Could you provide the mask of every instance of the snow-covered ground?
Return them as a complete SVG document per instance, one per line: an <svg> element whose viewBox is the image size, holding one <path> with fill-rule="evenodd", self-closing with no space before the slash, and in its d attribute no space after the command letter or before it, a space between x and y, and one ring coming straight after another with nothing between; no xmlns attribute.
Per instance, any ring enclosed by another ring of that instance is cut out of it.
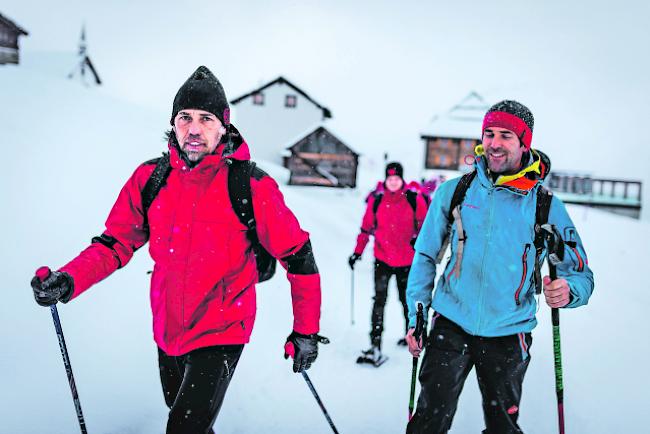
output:
<svg viewBox="0 0 650 434"><path fill-rule="evenodd" d="M162 135L168 124L168 113L153 113L74 83L11 67L0 70L0 124L5 160L0 183L3 211L0 215L1 243L0 364L0 432L10 434L75 433L78 427L49 311L34 304L29 281L38 265L62 266L103 229L103 222L124 181L139 163L164 151ZM640 433L647 429L645 410L650 402L650 380L642 365L650 356L647 319L650 289L643 271L649 259L650 224L579 207L568 207L583 238L596 279L596 290L588 307L562 312L562 335L567 433ZM395 288L391 286L386 318L385 351L391 359L379 369L354 364L359 349L367 346L372 286L370 245L356 271L355 326L350 325L350 272L345 261L352 250L363 210L364 191L281 186L287 201L310 233L323 283L322 334L332 339L309 373L341 433L400 433L406 425L411 366L409 353L395 345L403 326ZM153 264L143 248L128 266L59 311L89 432L93 434L151 434L163 432L167 413L159 386L155 346L151 334L147 271ZM258 317L251 343L245 349L216 426L219 434L252 433L324 433L331 432L301 376L291 373L290 363L282 359L282 346L292 324L289 286L281 271L275 278L258 287ZM532 361L524 385L521 424L526 433L550 433L556 430L555 400L549 308L540 307L540 326L535 330ZM477 433L483 428L479 394L473 374L467 381L453 426L452 433ZM361 161L362 186L367 187L383 172L378 161ZM286 176L283 168L261 165L279 179Z"/></svg>

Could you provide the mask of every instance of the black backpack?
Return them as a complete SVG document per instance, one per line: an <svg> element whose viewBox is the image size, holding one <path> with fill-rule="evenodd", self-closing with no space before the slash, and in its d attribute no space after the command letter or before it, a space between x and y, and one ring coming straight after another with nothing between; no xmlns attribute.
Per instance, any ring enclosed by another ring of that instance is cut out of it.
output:
<svg viewBox="0 0 650 434"><path fill-rule="evenodd" d="M406 198L413 211L413 219L414 229L416 233L418 228L417 223L417 217L416 213L417 203L417 199L418 193L411 190L406 190ZM384 195L383 191L373 192L372 196L374 197L373 207L374 223L375 229L377 225L377 211Z"/></svg>
<svg viewBox="0 0 650 434"><path fill-rule="evenodd" d="M229 197L234 211L242 224L247 227L247 237L251 243L251 248L255 256L259 282L263 282L269 279L274 275L276 268L276 259L261 245L257 234L251 192L250 177L260 179L267 174L257 167L254 162L228 159L229 168L228 179L228 187ZM142 191L142 202L145 221L144 227L148 232L148 211L153 201L166 181L171 171L169 153L164 153L163 157L146 162L157 165Z"/></svg>
<svg viewBox="0 0 650 434"><path fill-rule="evenodd" d="M540 294L542 289L541 268L540 258L544 249L544 237L540 227L547 223L553 194L552 192L542 186L537 189L534 245L536 250L534 276L536 290L536 294ZM448 217L447 235L443 242L442 247L436 259L436 263L440 263L450 241L451 233L451 226L454 221L453 210L463 203L467 190L477 174L475 170L462 176L454 191L450 205ZM467 235L463 229L463 234L459 234L459 240L463 241L467 239Z"/></svg>

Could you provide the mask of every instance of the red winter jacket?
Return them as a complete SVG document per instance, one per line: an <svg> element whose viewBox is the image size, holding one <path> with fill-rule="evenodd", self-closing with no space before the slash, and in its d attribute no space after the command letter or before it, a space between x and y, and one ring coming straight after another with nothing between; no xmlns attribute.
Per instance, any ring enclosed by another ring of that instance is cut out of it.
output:
<svg viewBox="0 0 650 434"><path fill-rule="evenodd" d="M149 241L149 251L155 263L151 284L150 298L153 315L153 333L156 344L168 355L181 355L197 348L215 345L248 343L254 322L256 310L255 285L258 279L255 260L244 226L233 211L227 188L229 166L221 151L207 156L191 170L181 158L177 147L170 145L171 174L148 210L149 234L143 228L142 189L155 168L155 163L144 164L137 168L122 190L107 219L105 232L74 259L62 268L74 278L74 298L128 263L135 251ZM252 199L260 243L288 269L287 276L291 286L295 331L305 334L318 333L321 301L320 278L312 256L308 233L301 229L296 218L286 205L276 182L267 175L251 178ZM250 156L247 144L242 142L229 159L248 160Z"/></svg>
<svg viewBox="0 0 650 434"><path fill-rule="evenodd" d="M411 266L414 255L414 250L411 242L417 235L423 223L427 210L427 206L423 198L419 193L416 197L416 211L414 220L414 212L406 196L407 189L403 188L395 192L384 190L376 215L373 210L376 195L370 195L367 201L367 207L362 221L361 230L357 238L357 242L354 253L361 255L366 247L370 235L374 235L375 239L374 246L374 254L376 259L393 267Z"/></svg>

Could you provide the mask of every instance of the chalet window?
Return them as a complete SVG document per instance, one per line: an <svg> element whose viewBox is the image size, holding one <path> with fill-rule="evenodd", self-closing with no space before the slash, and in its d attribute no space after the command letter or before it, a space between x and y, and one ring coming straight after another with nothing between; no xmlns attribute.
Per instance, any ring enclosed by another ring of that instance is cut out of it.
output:
<svg viewBox="0 0 650 434"><path fill-rule="evenodd" d="M467 162L473 161L474 151L477 141L468 139L462 139L461 142L459 152L460 152L459 157L459 166L466 165L472 165Z"/></svg>
<svg viewBox="0 0 650 434"><path fill-rule="evenodd" d="M253 104L256 105L264 105L264 94L260 93L256 93L254 94L253 95Z"/></svg>
<svg viewBox="0 0 650 434"><path fill-rule="evenodd" d="M474 140L464 139L465 140L461 140L461 147L464 149L473 149L475 146L475 142Z"/></svg>
<svg viewBox="0 0 650 434"><path fill-rule="evenodd" d="M296 95L286 95L285 102L285 107L290 108L295 108L297 104L297 99Z"/></svg>

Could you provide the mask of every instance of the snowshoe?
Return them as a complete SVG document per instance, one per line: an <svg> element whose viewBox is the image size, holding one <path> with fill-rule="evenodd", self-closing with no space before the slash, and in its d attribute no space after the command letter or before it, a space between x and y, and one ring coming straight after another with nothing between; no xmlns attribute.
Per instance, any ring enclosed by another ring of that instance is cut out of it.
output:
<svg viewBox="0 0 650 434"><path fill-rule="evenodd" d="M380 350L378 346L372 346L370 349L362 351L360 356L356 359L358 364L370 364L376 367L380 366L388 360L388 357L383 355Z"/></svg>

